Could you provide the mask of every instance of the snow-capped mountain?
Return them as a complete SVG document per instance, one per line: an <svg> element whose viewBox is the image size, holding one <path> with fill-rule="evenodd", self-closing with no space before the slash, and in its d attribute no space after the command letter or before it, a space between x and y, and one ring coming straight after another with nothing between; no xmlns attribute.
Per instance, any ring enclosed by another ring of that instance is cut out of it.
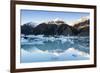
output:
<svg viewBox="0 0 100 73"><path fill-rule="evenodd" d="M52 20L50 20L46 22L42 22L44 23L49 24L56 24L57 25L66 24L66 22L65 21L58 18Z"/></svg>
<svg viewBox="0 0 100 73"><path fill-rule="evenodd" d="M86 27L88 27L90 23L90 21L89 17L82 17L82 18L77 20L74 24L74 27L78 29Z"/></svg>
<svg viewBox="0 0 100 73"><path fill-rule="evenodd" d="M37 23L33 22L29 22L24 24L25 25L35 27L38 25Z"/></svg>
<svg viewBox="0 0 100 73"><path fill-rule="evenodd" d="M88 21L90 17L88 16L84 17L81 17L83 18L78 19L73 23L75 24L79 24L77 23L85 22L87 19Z"/></svg>
<svg viewBox="0 0 100 73"><path fill-rule="evenodd" d="M90 19L90 17L88 16L84 16L86 17L82 17L73 21L67 21L68 25L73 26L82 22L86 22L85 21Z"/></svg>
<svg viewBox="0 0 100 73"><path fill-rule="evenodd" d="M26 35L33 34L33 30L36 26L37 28L37 24L32 22L27 22L29 23L26 23L22 25L21 26L21 33Z"/></svg>
<svg viewBox="0 0 100 73"><path fill-rule="evenodd" d="M39 24L38 24L31 22L27 23L22 26L21 27L21 33L24 34L28 34L41 35L39 34L48 35L63 35L68 36L66 35L73 36L78 36L76 35L83 36L89 36L89 27L90 21L89 17L83 17L79 19L72 23L75 25L71 26L70 25L66 23L66 21L60 19L56 19L48 21L42 22Z"/></svg>
<svg viewBox="0 0 100 73"><path fill-rule="evenodd" d="M73 27L77 29L79 33L77 34L80 36L89 36L89 32L90 30L89 29L90 21L89 17L84 17L80 19L79 19L77 23L75 23Z"/></svg>

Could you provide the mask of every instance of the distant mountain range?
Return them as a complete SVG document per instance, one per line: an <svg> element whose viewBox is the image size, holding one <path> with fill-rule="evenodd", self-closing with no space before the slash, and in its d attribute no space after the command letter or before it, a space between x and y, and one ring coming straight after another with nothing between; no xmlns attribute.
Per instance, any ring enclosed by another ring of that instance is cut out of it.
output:
<svg viewBox="0 0 100 73"><path fill-rule="evenodd" d="M73 26L68 25L65 21L61 20L54 20L46 22L43 22L39 24L36 26L36 24L31 22L29 23L28 23L21 25L21 34L30 35L30 34L37 35L57 35L72 36L89 36L89 28L90 20L87 18L83 18L85 19L81 19L79 22L78 20L76 24L75 22Z"/></svg>

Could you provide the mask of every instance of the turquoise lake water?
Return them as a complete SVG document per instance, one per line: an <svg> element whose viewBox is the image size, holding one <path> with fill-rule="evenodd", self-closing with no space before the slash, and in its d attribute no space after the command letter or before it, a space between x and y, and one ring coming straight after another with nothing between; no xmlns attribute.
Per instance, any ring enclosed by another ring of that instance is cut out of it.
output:
<svg viewBox="0 0 100 73"><path fill-rule="evenodd" d="M73 37L66 36L62 36L52 37L54 36L45 37L42 35L38 35L36 36L34 35L30 35L26 37L29 37L26 39L22 37L21 40L21 58L20 62L23 63L41 62L45 62L60 61L71 61L76 60L74 61L79 60L88 60L89 58L90 49L89 48L89 37L79 37L71 36Z"/></svg>

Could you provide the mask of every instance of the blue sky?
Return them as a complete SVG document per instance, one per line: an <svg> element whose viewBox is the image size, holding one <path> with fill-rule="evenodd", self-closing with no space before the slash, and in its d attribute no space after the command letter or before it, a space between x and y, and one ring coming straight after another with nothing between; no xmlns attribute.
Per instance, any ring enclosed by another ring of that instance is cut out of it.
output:
<svg viewBox="0 0 100 73"><path fill-rule="evenodd" d="M66 22L70 22L81 18L87 16L89 16L89 13L84 13L80 12L82 13L78 12L62 12L58 11L60 12L56 11L58 12L54 11L47 11L33 10L21 10L21 25L23 25L25 23L32 22L36 23L40 23L44 21L47 21L57 19L57 18L65 21Z"/></svg>

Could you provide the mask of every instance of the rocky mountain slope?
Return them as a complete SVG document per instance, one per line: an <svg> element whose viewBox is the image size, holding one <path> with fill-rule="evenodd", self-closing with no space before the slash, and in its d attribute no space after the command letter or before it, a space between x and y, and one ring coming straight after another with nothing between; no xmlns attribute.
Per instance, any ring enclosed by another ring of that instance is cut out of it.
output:
<svg viewBox="0 0 100 73"><path fill-rule="evenodd" d="M30 35L28 34L41 35L57 35L72 36L89 36L89 26L90 22L89 24L90 20L88 19L83 20L85 21L81 21L79 22L74 24L74 26L71 26L66 23L65 22L61 20L51 21L41 23L36 26L34 26L34 24L30 23L32 24L28 23L27 23L21 26L21 34Z"/></svg>

